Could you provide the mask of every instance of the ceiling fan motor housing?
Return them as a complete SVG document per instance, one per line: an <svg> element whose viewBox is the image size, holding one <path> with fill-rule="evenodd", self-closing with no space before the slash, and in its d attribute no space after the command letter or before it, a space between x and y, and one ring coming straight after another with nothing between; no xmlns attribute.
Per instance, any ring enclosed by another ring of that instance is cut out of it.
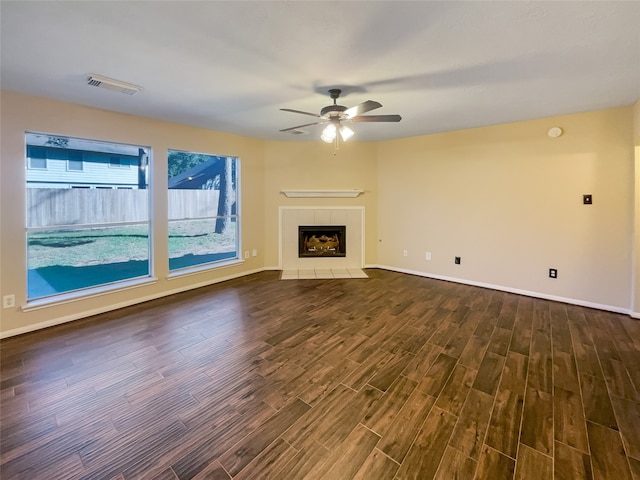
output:
<svg viewBox="0 0 640 480"><path fill-rule="evenodd" d="M333 104L335 105L330 105L323 108L322 109L320 113L321 116L329 118L338 116L348 108L345 106L339 105Z"/></svg>

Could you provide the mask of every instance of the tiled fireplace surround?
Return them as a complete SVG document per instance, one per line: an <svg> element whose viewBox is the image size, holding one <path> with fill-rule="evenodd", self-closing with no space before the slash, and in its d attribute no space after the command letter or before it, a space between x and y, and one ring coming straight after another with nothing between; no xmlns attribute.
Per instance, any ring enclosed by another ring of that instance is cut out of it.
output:
<svg viewBox="0 0 640 480"><path fill-rule="evenodd" d="M279 212L280 216L280 262L282 270L281 279L366 278L366 274L362 270L364 263L364 207L281 207ZM346 257L324 257L298 258L298 226L314 226L315 225L346 225Z"/></svg>

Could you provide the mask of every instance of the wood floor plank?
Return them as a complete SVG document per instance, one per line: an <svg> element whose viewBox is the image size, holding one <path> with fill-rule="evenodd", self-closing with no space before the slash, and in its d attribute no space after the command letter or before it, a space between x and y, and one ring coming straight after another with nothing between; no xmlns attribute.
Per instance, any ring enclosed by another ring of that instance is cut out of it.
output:
<svg viewBox="0 0 640 480"><path fill-rule="evenodd" d="M179 480L171 468L167 468L161 472L151 478L151 480Z"/></svg>
<svg viewBox="0 0 640 480"><path fill-rule="evenodd" d="M294 457L279 470L275 471L273 475L268 477L270 480L289 479L303 479L318 465L324 465L330 453L330 451L313 440L311 440L298 450Z"/></svg>
<svg viewBox="0 0 640 480"><path fill-rule="evenodd" d="M379 370L394 358L394 355L386 351L378 349L375 354L365 361L342 382L345 385L354 390L359 390L373 378Z"/></svg>
<svg viewBox="0 0 640 480"><path fill-rule="evenodd" d="M518 300L517 310L515 314L515 321L513 329L513 333L509 347L509 350L528 356L530 352L530 348L533 324L533 299L526 297L520 297Z"/></svg>
<svg viewBox="0 0 640 480"><path fill-rule="evenodd" d="M587 436L583 407L579 392L575 392L557 387L554 390L554 438L558 441L585 452L589 452L589 443Z"/></svg>
<svg viewBox="0 0 640 480"><path fill-rule="evenodd" d="M397 480L429 480L434 478L446 449L451 434L455 425L456 417L435 406L427 417L407 455L396 475ZM463 465L469 464L462 461Z"/></svg>
<svg viewBox="0 0 640 480"><path fill-rule="evenodd" d="M512 329L497 327L494 331L489 343L487 351L504 357L507 353L513 332Z"/></svg>
<svg viewBox="0 0 640 480"><path fill-rule="evenodd" d="M296 455L297 451L285 441L278 437L273 443L268 446L234 477L235 480L266 480L272 478L276 478L275 475Z"/></svg>
<svg viewBox="0 0 640 480"><path fill-rule="evenodd" d="M427 342L416 355L412 361L410 362L402 373L406 377L417 382L421 381L424 376L441 352L442 347Z"/></svg>
<svg viewBox="0 0 640 480"><path fill-rule="evenodd" d="M629 465L625 453L621 438L618 432L598 424L587 422L587 427L591 452L594 477L595 480L603 479L632 480Z"/></svg>
<svg viewBox="0 0 640 480"><path fill-rule="evenodd" d="M543 454L525 445L521 444L518 450L518 455L516 465L515 480L528 480L532 479L541 480L553 480L553 458Z"/></svg>
<svg viewBox="0 0 640 480"><path fill-rule="evenodd" d="M461 326L443 349L443 353L455 358L459 358L466 346L470 338L480 322L483 320L482 314L479 312L471 312L465 317Z"/></svg>
<svg viewBox="0 0 640 480"><path fill-rule="evenodd" d="M530 447L546 455L553 455L554 429L554 420L553 399L552 395L534 388L527 387L525 397L523 414L520 437L521 443Z"/></svg>
<svg viewBox="0 0 640 480"><path fill-rule="evenodd" d="M626 399L618 397L612 397L613 408L618 419L619 430L625 445L626 452L629 456L640 460L640 405L636 402Z"/></svg>
<svg viewBox="0 0 640 480"><path fill-rule="evenodd" d="M447 446L439 467L434 478L437 480L464 479L472 479L475 473L477 466L477 462L451 446Z"/></svg>
<svg viewBox="0 0 640 480"><path fill-rule="evenodd" d="M640 480L640 460L638 460L634 458L629 457L628 459L630 464L631 473L632 473L633 480Z"/></svg>
<svg viewBox="0 0 640 480"><path fill-rule="evenodd" d="M586 420L605 426L609 428L618 429L617 423L611 401L607 389L605 381L601 378L583 374L584 375L580 375L582 396ZM635 425L640 427L640 424Z"/></svg>
<svg viewBox="0 0 640 480"><path fill-rule="evenodd" d="M573 343L573 349L575 353L578 370L580 374L584 374L603 379L602 369L599 362L597 353L583 312L577 312L573 309L569 319L569 327Z"/></svg>
<svg viewBox="0 0 640 480"><path fill-rule="evenodd" d="M593 480L593 475L590 455L572 448L565 444L556 441L554 448L554 480Z"/></svg>
<svg viewBox="0 0 640 480"><path fill-rule="evenodd" d="M316 376L311 375L312 366L302 375L306 378L306 384L310 385L305 389L303 385L299 390L298 397L306 403L312 406L318 403L325 395L336 387L343 380L359 366L356 363L348 359L344 359L339 365L334 366L329 369L324 369Z"/></svg>
<svg viewBox="0 0 640 480"><path fill-rule="evenodd" d="M343 406L341 410L335 414L333 418L325 419L315 432L313 438L331 450L344 442L344 441L355 427L362 419L366 411L373 405L379 401L383 394L378 390L370 386L366 386L352 398L350 402Z"/></svg>
<svg viewBox="0 0 640 480"><path fill-rule="evenodd" d="M326 418L334 418L342 409L347 404L354 398L355 392L343 385L339 385L325 397L324 401L319 405L311 409L307 414L302 417L283 435L283 439L296 448L300 448L307 439L315 435L317 431L321 428Z"/></svg>
<svg viewBox="0 0 640 480"><path fill-rule="evenodd" d="M454 415L458 416L463 406L469 391L477 373L478 372L458 364L454 368L436 402L436 406Z"/></svg>
<svg viewBox="0 0 640 480"><path fill-rule="evenodd" d="M231 477L217 461L210 464L203 470L197 475L192 480L231 480Z"/></svg>
<svg viewBox="0 0 640 480"><path fill-rule="evenodd" d="M404 405L417 386L417 382L401 375L387 390L379 401L372 405L363 418L362 423L371 430L381 435L385 433L400 410Z"/></svg>
<svg viewBox="0 0 640 480"><path fill-rule="evenodd" d="M441 353L436 359L419 384L417 388L421 391L437 398L444 387L457 362L457 359Z"/></svg>
<svg viewBox="0 0 640 480"><path fill-rule="evenodd" d="M478 370L484 357L489 344L490 339L474 334L470 338L460 355L458 363L471 369Z"/></svg>
<svg viewBox="0 0 640 480"><path fill-rule="evenodd" d="M471 389L466 399L461 412L450 441L451 445L475 460L479 459L486 432L490 418L494 400L492 396L478 390Z"/></svg>
<svg viewBox="0 0 640 480"><path fill-rule="evenodd" d="M353 478L353 480L370 480L374 478L389 479L393 479L400 465L375 447L374 449Z"/></svg>
<svg viewBox="0 0 640 480"><path fill-rule="evenodd" d="M577 393L580 392L580 388L578 374L575 361L575 357L572 352L568 353L554 350L553 357L553 381L554 387L560 388Z"/></svg>
<svg viewBox="0 0 640 480"><path fill-rule="evenodd" d="M300 400L295 400L272 416L257 429L231 448L231 450L219 458L219 462L231 476L235 476L270 444L282 434L294 423L308 411L311 407Z"/></svg>
<svg viewBox="0 0 640 480"><path fill-rule="evenodd" d="M415 357L415 354L402 350L398 351L400 352L395 353L391 359L383 366L379 368L376 374L367 382L372 386L382 391L386 391L407 366Z"/></svg>
<svg viewBox="0 0 640 480"><path fill-rule="evenodd" d="M477 470L474 479L479 480L489 479L504 480L509 480L514 477L515 467L515 460L506 456L500 452L486 445L482 450Z"/></svg>
<svg viewBox="0 0 640 480"><path fill-rule="evenodd" d="M383 452L397 462L401 463L414 440L436 399L433 397L416 389L401 409L385 433L378 447Z"/></svg>
<svg viewBox="0 0 640 480"><path fill-rule="evenodd" d="M484 392L492 396L495 395L505 362L505 357L501 356L489 351L487 351L478 370L473 386L473 388Z"/></svg>
<svg viewBox="0 0 640 480"><path fill-rule="evenodd" d="M497 393L485 443L512 458L516 457L524 399L527 367L528 367L528 358L523 355L509 351L507 357L501 381Z"/></svg>
<svg viewBox="0 0 640 480"><path fill-rule="evenodd" d="M378 442L380 437L372 431L361 425L357 425L345 440L343 447L335 449L327 459L324 465L318 465L304 477L308 480L323 480L327 478L334 480L351 480L362 466Z"/></svg>

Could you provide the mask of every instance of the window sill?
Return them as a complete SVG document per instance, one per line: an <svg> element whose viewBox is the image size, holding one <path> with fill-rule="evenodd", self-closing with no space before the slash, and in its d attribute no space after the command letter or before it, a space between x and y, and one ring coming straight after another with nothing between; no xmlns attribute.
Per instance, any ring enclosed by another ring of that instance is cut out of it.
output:
<svg viewBox="0 0 640 480"><path fill-rule="evenodd" d="M23 312L27 312L49 307L71 303L78 301L101 296L131 289L144 285L152 284L157 282L157 278L151 277L142 278L120 282L116 284L105 285L97 287L75 291L38 299L30 300L21 308Z"/></svg>
<svg viewBox="0 0 640 480"><path fill-rule="evenodd" d="M244 260L238 258L234 259L231 259L224 261L186 268L173 271L166 278L170 280L198 274L205 272L212 271L221 268L225 268L244 264Z"/></svg>

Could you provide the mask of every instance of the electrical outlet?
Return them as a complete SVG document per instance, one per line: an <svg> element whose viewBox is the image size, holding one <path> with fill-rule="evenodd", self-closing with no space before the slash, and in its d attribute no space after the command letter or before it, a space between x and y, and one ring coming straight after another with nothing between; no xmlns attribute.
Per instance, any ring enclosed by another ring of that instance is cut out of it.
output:
<svg viewBox="0 0 640 480"><path fill-rule="evenodd" d="M403 251L403 256L406 257L408 256L408 251L409 250L405 249Z"/></svg>
<svg viewBox="0 0 640 480"><path fill-rule="evenodd" d="M258 253L257 249L253 249L252 252L252 256L255 257L259 254Z"/></svg>
<svg viewBox="0 0 640 480"><path fill-rule="evenodd" d="M4 309L11 308L15 307L15 295L13 294L9 294L11 295L7 295L3 296L3 307Z"/></svg>
<svg viewBox="0 0 640 480"><path fill-rule="evenodd" d="M454 260L454 263L459 265L460 263L461 265L461 257L457 257L457 255Z"/></svg>
<svg viewBox="0 0 640 480"><path fill-rule="evenodd" d="M244 256L245 259L249 259L250 255L250 252L249 251L245 251Z"/></svg>
<svg viewBox="0 0 640 480"><path fill-rule="evenodd" d="M425 255L425 260L431 260L431 252L426 252Z"/></svg>
<svg viewBox="0 0 640 480"><path fill-rule="evenodd" d="M549 270L549 277L554 279L557 278L557 269L551 268Z"/></svg>

